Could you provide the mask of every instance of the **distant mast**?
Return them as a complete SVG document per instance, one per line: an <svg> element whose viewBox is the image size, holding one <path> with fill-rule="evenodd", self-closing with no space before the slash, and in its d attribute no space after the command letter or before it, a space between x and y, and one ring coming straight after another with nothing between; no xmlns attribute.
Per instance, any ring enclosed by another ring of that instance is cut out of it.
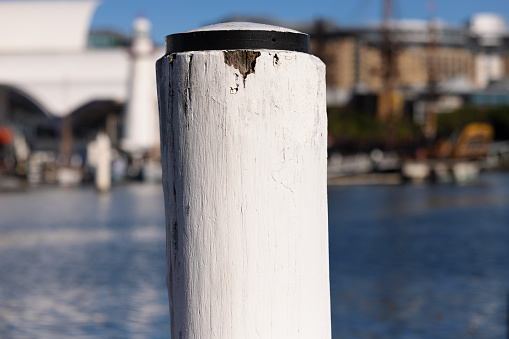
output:
<svg viewBox="0 0 509 339"><path fill-rule="evenodd" d="M393 10L393 0L384 0L383 7L382 45L382 83L383 89L391 91L395 89L397 77L397 68L395 48L393 32ZM388 117L391 117L393 113L389 108Z"/></svg>
<svg viewBox="0 0 509 339"><path fill-rule="evenodd" d="M428 8L430 15L428 33L429 34L428 41L427 70L428 75L426 111L426 118L424 132L426 139L433 141L436 137L437 124L436 113L437 99L438 101L437 80L436 58L437 50L437 30L435 16L437 6L436 2L432 0L428 2Z"/></svg>
<svg viewBox="0 0 509 339"><path fill-rule="evenodd" d="M377 118L385 124L386 133L385 134L385 142L387 147L392 147L395 141L394 136L395 123L402 113L402 98L401 93L397 91L398 74L397 55L397 46L395 42L393 16L393 0L383 0L383 7L382 39L381 44L381 87L379 93L377 106Z"/></svg>

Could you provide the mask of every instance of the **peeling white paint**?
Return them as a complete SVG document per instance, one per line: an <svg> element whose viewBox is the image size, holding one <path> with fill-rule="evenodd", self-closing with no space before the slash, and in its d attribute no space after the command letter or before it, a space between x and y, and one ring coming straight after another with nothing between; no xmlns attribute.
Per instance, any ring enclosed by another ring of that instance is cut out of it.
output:
<svg viewBox="0 0 509 339"><path fill-rule="evenodd" d="M162 57L157 63L164 193L166 210L168 282L172 323L172 338L181 339L330 338L330 309L326 185L326 138L325 65L315 57L303 53L261 50L254 71L246 75L244 87L235 67L227 65L222 51L191 52Z"/></svg>

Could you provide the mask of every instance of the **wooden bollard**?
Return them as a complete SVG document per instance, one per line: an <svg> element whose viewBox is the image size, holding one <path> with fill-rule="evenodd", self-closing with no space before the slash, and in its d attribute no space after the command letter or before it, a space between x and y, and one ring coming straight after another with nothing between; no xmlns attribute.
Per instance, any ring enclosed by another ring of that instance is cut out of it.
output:
<svg viewBox="0 0 509 339"><path fill-rule="evenodd" d="M97 136L95 143L96 151L97 162L96 166L95 181L97 189L101 192L109 192L111 185L111 142L107 134L100 132Z"/></svg>
<svg viewBox="0 0 509 339"><path fill-rule="evenodd" d="M171 336L175 339L325 338L331 338L328 248L326 170L326 142L327 132L325 90L325 66L319 59L309 54L309 37L302 33L278 27L246 23L227 23L207 27L166 37L166 55L157 61L157 74L167 241L168 289L170 302Z"/></svg>

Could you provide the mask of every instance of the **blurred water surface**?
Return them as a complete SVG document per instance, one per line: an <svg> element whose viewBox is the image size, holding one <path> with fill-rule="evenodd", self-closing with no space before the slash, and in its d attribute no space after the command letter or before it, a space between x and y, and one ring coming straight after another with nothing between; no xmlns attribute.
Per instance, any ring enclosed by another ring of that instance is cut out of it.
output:
<svg viewBox="0 0 509 339"><path fill-rule="evenodd" d="M506 332L507 297L509 290L509 175L489 174L473 185L348 187L329 187L330 268L333 338L502 338ZM162 190L159 186L130 185L113 188L109 195L100 196L91 188L69 189L41 189L30 192L0 195L0 338L169 338L168 302L165 285L165 250Z"/></svg>
<svg viewBox="0 0 509 339"><path fill-rule="evenodd" d="M443 185L429 186L360 187L338 187L329 189L330 272L333 338L503 338L506 334L506 322L509 285L509 176L500 174L483 175L478 183L468 186Z"/></svg>
<svg viewBox="0 0 509 339"><path fill-rule="evenodd" d="M109 195L99 196L93 188L70 189L45 189L27 193L0 195L0 338L169 338L169 315L167 294L165 284L165 243L162 193L159 186L132 185L114 188Z"/></svg>

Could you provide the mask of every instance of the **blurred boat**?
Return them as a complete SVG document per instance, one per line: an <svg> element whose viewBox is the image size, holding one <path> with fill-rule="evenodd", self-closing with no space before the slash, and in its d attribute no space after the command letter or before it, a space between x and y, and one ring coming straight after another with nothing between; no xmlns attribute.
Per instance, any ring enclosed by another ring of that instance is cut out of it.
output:
<svg viewBox="0 0 509 339"><path fill-rule="evenodd" d="M449 182L454 181L458 183L466 183L474 181L478 178L480 172L483 168L492 144L494 132L492 126L486 123L481 123L477 122L466 125L458 136L454 136L446 140L440 140L437 144L432 147L429 156L425 156L420 159L414 159L405 161L402 166L402 174L404 178L410 181L418 183L428 180L432 180L438 182Z"/></svg>
<svg viewBox="0 0 509 339"><path fill-rule="evenodd" d="M75 186L80 185L83 177L83 174L81 168L67 166L63 166L57 169L57 180L59 185L65 187Z"/></svg>

